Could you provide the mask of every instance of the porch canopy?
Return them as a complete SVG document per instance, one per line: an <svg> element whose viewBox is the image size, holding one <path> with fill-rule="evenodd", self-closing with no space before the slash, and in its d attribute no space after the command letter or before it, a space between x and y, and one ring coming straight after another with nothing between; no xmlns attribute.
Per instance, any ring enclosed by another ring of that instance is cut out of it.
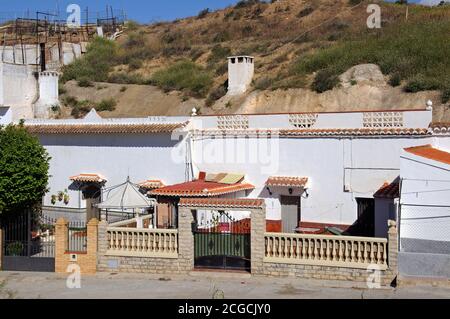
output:
<svg viewBox="0 0 450 319"><path fill-rule="evenodd" d="M108 210L122 210L120 211L139 209L144 209L149 208L155 206L156 200L148 198L140 192L140 186L131 182L129 177L126 182L122 184L112 187L103 191L103 198L107 198L101 203L96 205L99 209Z"/></svg>

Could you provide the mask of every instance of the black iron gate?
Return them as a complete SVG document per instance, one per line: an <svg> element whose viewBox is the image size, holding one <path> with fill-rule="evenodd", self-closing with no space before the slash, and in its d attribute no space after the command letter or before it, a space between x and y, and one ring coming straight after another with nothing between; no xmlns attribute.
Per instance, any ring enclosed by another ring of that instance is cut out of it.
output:
<svg viewBox="0 0 450 319"><path fill-rule="evenodd" d="M24 271L51 272L55 271L55 237L54 235L56 220L42 216L35 212L27 211L25 212L6 215L1 217L1 226L3 230L3 259L3 270L10 271Z"/></svg>
<svg viewBox="0 0 450 319"><path fill-rule="evenodd" d="M194 248L195 268L239 270L250 271L251 264L250 255L251 257L250 246L250 218L245 218L237 220L224 211L212 213L208 220L203 220L199 221L197 218L194 234Z"/></svg>

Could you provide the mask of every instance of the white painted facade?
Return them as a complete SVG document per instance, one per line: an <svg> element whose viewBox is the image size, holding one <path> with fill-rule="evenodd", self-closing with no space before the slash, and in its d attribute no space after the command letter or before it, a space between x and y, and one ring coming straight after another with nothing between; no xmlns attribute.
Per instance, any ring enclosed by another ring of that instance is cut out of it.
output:
<svg viewBox="0 0 450 319"><path fill-rule="evenodd" d="M62 204L62 208L84 208L85 204L77 190L71 190L69 177L83 173L99 173L108 180L106 187L114 186L125 181L128 175L134 183L150 179L158 179L169 185L185 182L191 166L195 177L201 171L213 173L225 172L246 174L246 180L254 185L255 189L246 195L252 198L264 198L267 204L267 220L281 220L280 195L301 196L301 221L350 225L357 219L357 198L373 198L373 194L386 182L390 182L400 175L400 156L404 148L432 143L438 141L442 144L450 143L450 136L434 136L428 131L432 111L402 111L402 126L398 131L409 132L389 135L361 133L365 129L364 112L315 114L316 120L308 129L295 129L299 122L296 114L252 115L227 117L232 123L224 123L224 118L219 116L181 117L105 120L96 118L81 120L68 120L26 121L27 125L44 124L72 125L77 124L145 123L152 122L176 123L190 121L182 133L146 134L100 134L40 135L40 139L52 158L51 162L49 192L44 200L44 205L51 206L51 195L68 188L71 200L67 206ZM286 176L309 177L306 191L294 188L291 195L288 188L266 188L265 183L270 176ZM298 132L307 132L318 128L330 131L296 136L276 135L284 131L294 129ZM258 137L255 132L269 130L274 134L272 139ZM224 131L217 128L224 125L239 125L243 127ZM229 197L247 196L242 192ZM336 127L345 131L336 132Z"/></svg>
<svg viewBox="0 0 450 319"><path fill-rule="evenodd" d="M442 162L426 158L412 154L406 151L402 151L401 156L401 174L402 178L401 197L400 236L401 248L406 248L408 239L411 240L447 242L450 249L450 165ZM441 145L438 149L448 152L450 152L450 148L443 148L442 145L449 145L450 136L435 138L436 142Z"/></svg>
<svg viewBox="0 0 450 319"><path fill-rule="evenodd" d="M228 95L238 95L246 92L252 81L254 74L254 58L249 56L234 56L228 58Z"/></svg>

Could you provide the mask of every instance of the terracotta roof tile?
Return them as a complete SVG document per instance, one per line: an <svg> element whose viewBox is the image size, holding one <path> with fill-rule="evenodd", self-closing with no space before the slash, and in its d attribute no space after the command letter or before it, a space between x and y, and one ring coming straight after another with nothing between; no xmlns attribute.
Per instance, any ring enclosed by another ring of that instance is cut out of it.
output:
<svg viewBox="0 0 450 319"><path fill-rule="evenodd" d="M252 190L256 187L248 183L239 183L231 185L214 182L207 182L203 180L195 180L190 182L169 186L153 190L148 193L151 195L167 196L184 197L211 197L233 193L240 191L248 190Z"/></svg>
<svg viewBox="0 0 450 319"><path fill-rule="evenodd" d="M238 199L216 198L184 198L180 200L179 206L192 207L202 207L225 208L241 208L239 209L245 208L249 209L256 208L262 208L264 205L264 199Z"/></svg>
<svg viewBox="0 0 450 319"><path fill-rule="evenodd" d="M308 181L308 177L289 177L275 176L271 176L266 182L266 186L270 186L275 187L279 186L280 187L305 187Z"/></svg>
<svg viewBox="0 0 450 319"><path fill-rule="evenodd" d="M443 163L450 165L450 153L445 151L434 148L433 147L432 145L422 145L424 146L420 146L408 148L405 149L406 152L422 157Z"/></svg>
<svg viewBox="0 0 450 319"><path fill-rule="evenodd" d="M201 136L219 136L223 135L234 136L246 136L265 137L269 135L281 137L317 137L352 136L401 136L405 135L409 136L422 135L430 135L431 133L425 128L384 128L380 129L361 128L357 129L288 129L290 130L283 129L279 130L275 129L259 129L237 130L220 130L216 129L198 130L194 132L194 135Z"/></svg>
<svg viewBox="0 0 450 319"><path fill-rule="evenodd" d="M162 124L150 123L148 124L26 124L25 126L28 131L33 134L100 134L123 133L164 133L171 132L184 127L188 123L168 123Z"/></svg>
<svg viewBox="0 0 450 319"><path fill-rule="evenodd" d="M81 174L79 175L78 175L70 177L70 181L71 180L75 182L96 183L102 183L107 181L104 177L99 174Z"/></svg>
<svg viewBox="0 0 450 319"><path fill-rule="evenodd" d="M400 186L398 181L395 181L391 183L386 182L374 195L375 198L388 198L390 199L399 198L400 194Z"/></svg>
<svg viewBox="0 0 450 319"><path fill-rule="evenodd" d="M156 189L160 188L165 187L165 183L160 180L149 180L142 182L138 184L141 188L146 189Z"/></svg>
<svg viewBox="0 0 450 319"><path fill-rule="evenodd" d="M450 134L450 122L435 122L430 125L430 129L433 134Z"/></svg>

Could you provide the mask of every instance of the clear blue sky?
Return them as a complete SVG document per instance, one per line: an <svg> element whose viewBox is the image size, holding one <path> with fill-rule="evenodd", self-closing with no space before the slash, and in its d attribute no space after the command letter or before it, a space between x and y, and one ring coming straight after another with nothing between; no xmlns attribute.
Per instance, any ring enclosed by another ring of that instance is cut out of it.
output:
<svg viewBox="0 0 450 319"><path fill-rule="evenodd" d="M196 15L201 10L205 8L215 9L219 8L223 8L237 2L239 0L149 0L145 1L131 0L31 0L0 0L2 2L0 8L0 17L11 16L12 14L21 15L29 9L32 14L37 10L46 11L50 10L55 12L59 2L60 13L64 13L68 4L78 4L83 9L88 6L90 11L106 11L106 6L110 5L115 9L124 9L130 19L136 20L140 22L150 22L156 20L171 20L183 17Z"/></svg>
<svg viewBox="0 0 450 319"><path fill-rule="evenodd" d="M205 8L216 9L228 6L237 2L239 0L148 0L146 1L132 0L34 0L1 0L0 15L0 20L11 19L18 17L22 17L24 13L30 10L31 15L34 16L34 12L38 10L45 11L50 10L55 12L58 5L61 13L64 14L67 5L72 3L79 4L84 10L88 5L90 12L106 11L106 6L111 5L115 9L124 9L130 19L136 20L143 23L164 20L171 20L178 18L195 15L201 10ZM432 1L439 1L437 0L413 0L409 2Z"/></svg>

